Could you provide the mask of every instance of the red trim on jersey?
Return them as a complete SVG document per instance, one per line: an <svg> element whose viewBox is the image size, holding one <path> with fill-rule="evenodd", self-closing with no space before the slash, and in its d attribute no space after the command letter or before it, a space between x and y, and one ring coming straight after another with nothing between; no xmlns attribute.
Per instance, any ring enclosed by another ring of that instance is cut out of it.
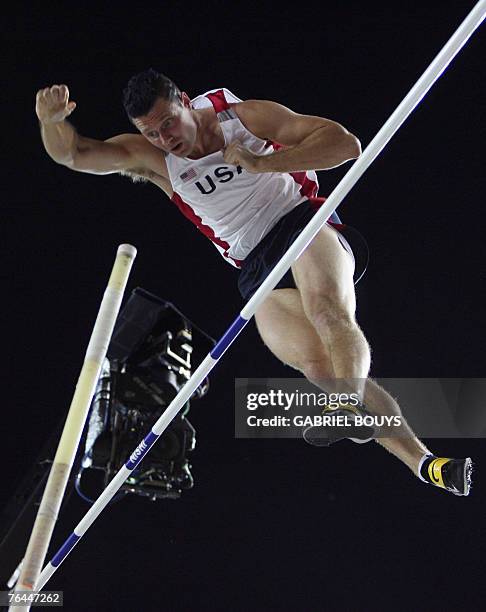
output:
<svg viewBox="0 0 486 612"><path fill-rule="evenodd" d="M312 208L317 212L324 203L327 198L320 196L312 196L308 198ZM347 226L345 224L334 222L328 219L327 223L339 230L343 229Z"/></svg>
<svg viewBox="0 0 486 612"><path fill-rule="evenodd" d="M315 211L319 210L323 203L325 202L326 198L321 196L317 196L319 197L311 197L309 200L311 206Z"/></svg>
<svg viewBox="0 0 486 612"><path fill-rule="evenodd" d="M206 94L206 96L211 102L213 106L216 113L218 113L229 109L230 107L229 103L225 100L224 92L222 89L212 93Z"/></svg>
<svg viewBox="0 0 486 612"><path fill-rule="evenodd" d="M228 254L230 247L229 243L215 236L214 230L210 226L203 224L202 220L194 211L189 204L183 201L181 197L175 192L174 192L171 200L179 209L182 214L187 218L210 240L219 246L224 249L224 256L229 259L230 259L235 263L237 267L241 267L242 261L235 259Z"/></svg>
<svg viewBox="0 0 486 612"><path fill-rule="evenodd" d="M294 181L301 185L300 191L301 195L309 199L317 196L318 188L318 184L307 176L306 171L300 172L292 172L288 174L293 177Z"/></svg>

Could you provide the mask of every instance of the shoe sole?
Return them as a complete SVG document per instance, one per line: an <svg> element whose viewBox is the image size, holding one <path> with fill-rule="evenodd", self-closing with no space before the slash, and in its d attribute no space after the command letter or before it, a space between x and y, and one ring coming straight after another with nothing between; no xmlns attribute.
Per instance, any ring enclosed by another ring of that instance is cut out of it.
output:
<svg viewBox="0 0 486 612"><path fill-rule="evenodd" d="M463 496L468 496L470 492L471 484L471 478L473 466L471 458L465 458L464 469L464 489Z"/></svg>
<svg viewBox="0 0 486 612"><path fill-rule="evenodd" d="M344 429L341 427L330 428L332 427L321 427L311 425L304 430L302 434L305 441L311 445L321 447L327 447L334 443L344 439L349 439L358 444L363 444L372 440L375 433L374 427L362 426L354 428L349 427Z"/></svg>

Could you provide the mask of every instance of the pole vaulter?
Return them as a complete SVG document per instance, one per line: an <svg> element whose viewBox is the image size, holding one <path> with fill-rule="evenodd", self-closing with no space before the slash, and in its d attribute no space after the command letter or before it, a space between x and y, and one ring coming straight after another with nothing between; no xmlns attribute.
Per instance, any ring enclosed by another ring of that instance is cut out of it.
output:
<svg viewBox="0 0 486 612"><path fill-rule="evenodd" d="M136 448L122 467L42 572L36 585L36 589L40 590L46 583L106 506L131 473L135 469L204 379L255 313L258 307L294 262L308 245L327 220L417 105L478 27L484 18L486 11L486 0L480 0L380 130L336 187L293 244L224 334L215 347L206 357L155 424L152 429Z"/></svg>

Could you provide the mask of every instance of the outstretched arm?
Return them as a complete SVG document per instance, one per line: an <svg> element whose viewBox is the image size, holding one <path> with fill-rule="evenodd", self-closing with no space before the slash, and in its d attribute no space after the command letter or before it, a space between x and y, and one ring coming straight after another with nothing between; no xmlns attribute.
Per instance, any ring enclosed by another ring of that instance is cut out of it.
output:
<svg viewBox="0 0 486 612"><path fill-rule="evenodd" d="M320 117L298 114L275 102L259 100L249 100L232 106L246 128L258 137L285 145L284 148L268 155L258 156L250 152L239 143L232 143L225 149L225 160L230 163L238 164L253 172L290 172L295 171L328 169L338 166L347 161L359 157L361 150L360 141L339 123Z"/></svg>
<svg viewBox="0 0 486 612"><path fill-rule="evenodd" d="M136 134L124 134L116 136L105 141L101 141L81 136L66 119L75 109L76 103L69 100L69 91L66 85L56 85L38 91L36 99L36 112L40 122L42 141L47 152L53 160L74 170L95 174L123 173L128 175L144 177L161 187L170 197L172 192L163 153L151 145L143 136Z"/></svg>
<svg viewBox="0 0 486 612"><path fill-rule="evenodd" d="M54 161L75 170L97 174L105 174L125 170L134 164L133 153L124 141L123 137L117 137L104 142L81 136L66 119L75 109L76 103L69 100L69 91L66 85L55 85L39 91L36 97L36 112L40 122L41 135L44 146L47 152Z"/></svg>

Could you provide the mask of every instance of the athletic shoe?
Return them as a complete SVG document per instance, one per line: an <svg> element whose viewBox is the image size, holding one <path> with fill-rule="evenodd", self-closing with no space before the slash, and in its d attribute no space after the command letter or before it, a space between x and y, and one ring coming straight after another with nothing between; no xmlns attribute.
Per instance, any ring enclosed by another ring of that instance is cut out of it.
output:
<svg viewBox="0 0 486 612"><path fill-rule="evenodd" d="M316 423L306 427L303 431L303 437L305 441L314 446L328 446L336 442L346 438L358 443L365 443L370 441L377 432L376 426L372 425L356 423L356 417L372 416L363 406L357 406L342 405L334 409L328 407L324 408L320 416L313 417Z"/></svg>
<svg viewBox="0 0 486 612"><path fill-rule="evenodd" d="M456 495L461 496L465 496L469 495L471 486L472 460L469 458L462 459L442 458L429 455L422 460L420 468L420 478L428 483L451 492Z"/></svg>

